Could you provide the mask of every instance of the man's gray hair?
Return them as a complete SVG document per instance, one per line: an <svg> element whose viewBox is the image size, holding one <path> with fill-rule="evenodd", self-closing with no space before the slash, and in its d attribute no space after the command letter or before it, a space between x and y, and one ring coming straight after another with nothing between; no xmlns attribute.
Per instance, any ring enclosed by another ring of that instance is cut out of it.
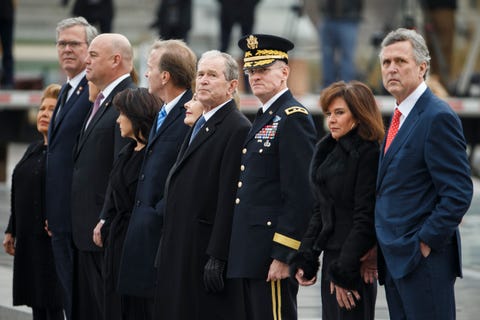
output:
<svg viewBox="0 0 480 320"><path fill-rule="evenodd" d="M227 81L236 80L240 79L239 78L239 67L237 61L230 55L226 53L218 51L219 50L212 50L204 52L198 62L200 64L204 59L211 58L220 58L224 60L225 62L225 68L224 75Z"/></svg>
<svg viewBox="0 0 480 320"><path fill-rule="evenodd" d="M379 55L380 59L382 58L383 50L386 46L388 46L397 42L408 41L412 44L414 59L418 65L425 62L427 66L426 71L424 75L425 80L430 68L430 60L431 60L428 48L424 39L419 33L414 30L407 29L403 28L399 28L395 30L390 32L383 40L381 44L381 50Z"/></svg>
<svg viewBox="0 0 480 320"><path fill-rule="evenodd" d="M80 16L81 17L77 17L67 18L62 20L57 24L56 31L56 37L58 41L59 33L62 31L69 28L76 26L83 26L85 30L86 38L87 43L90 44L93 39L98 35L98 32L96 28L90 24L88 22L85 18Z"/></svg>

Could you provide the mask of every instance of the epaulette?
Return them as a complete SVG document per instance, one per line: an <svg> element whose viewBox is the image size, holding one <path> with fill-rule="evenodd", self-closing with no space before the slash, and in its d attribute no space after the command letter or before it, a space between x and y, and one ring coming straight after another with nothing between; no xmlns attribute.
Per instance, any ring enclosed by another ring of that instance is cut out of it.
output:
<svg viewBox="0 0 480 320"><path fill-rule="evenodd" d="M298 106L293 106L286 109L285 108L285 112L287 116L295 113L300 112L308 115L309 114L308 110L302 107Z"/></svg>

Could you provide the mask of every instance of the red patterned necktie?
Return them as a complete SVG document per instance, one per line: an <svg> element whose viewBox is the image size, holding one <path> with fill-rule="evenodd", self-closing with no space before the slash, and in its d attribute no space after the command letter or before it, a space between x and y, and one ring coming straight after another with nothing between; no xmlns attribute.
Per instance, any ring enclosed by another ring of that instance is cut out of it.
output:
<svg viewBox="0 0 480 320"><path fill-rule="evenodd" d="M399 128L400 122L400 118L402 114L399 110L400 109L396 108L391 122L386 141L384 149L384 153L386 153L390 145L397 133Z"/></svg>

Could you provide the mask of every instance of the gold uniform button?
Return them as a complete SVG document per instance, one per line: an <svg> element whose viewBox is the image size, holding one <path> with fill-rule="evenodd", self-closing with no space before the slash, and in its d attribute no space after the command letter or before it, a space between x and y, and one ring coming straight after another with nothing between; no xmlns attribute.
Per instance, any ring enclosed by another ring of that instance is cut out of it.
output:
<svg viewBox="0 0 480 320"><path fill-rule="evenodd" d="M245 147L242 151L243 154L246 154L247 153L247 149Z"/></svg>
<svg viewBox="0 0 480 320"><path fill-rule="evenodd" d="M238 183L238 188L241 188L243 184L240 180Z"/></svg>
<svg viewBox="0 0 480 320"><path fill-rule="evenodd" d="M240 199L238 198L236 198L235 203L238 204L240 203Z"/></svg>
<svg viewBox="0 0 480 320"><path fill-rule="evenodd" d="M271 221L267 221L267 226L271 226L272 224L272 222Z"/></svg>
<svg viewBox="0 0 480 320"><path fill-rule="evenodd" d="M245 166L243 165L241 165L240 170L243 171L245 170Z"/></svg>

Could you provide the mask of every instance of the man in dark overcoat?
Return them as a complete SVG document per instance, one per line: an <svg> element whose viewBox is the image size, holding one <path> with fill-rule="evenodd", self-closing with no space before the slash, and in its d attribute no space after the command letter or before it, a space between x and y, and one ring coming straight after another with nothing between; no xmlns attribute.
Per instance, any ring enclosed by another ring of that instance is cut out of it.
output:
<svg viewBox="0 0 480 320"><path fill-rule="evenodd" d="M166 202L163 235L158 253L159 267L158 282L162 288L157 289L156 301L158 313L155 318L184 320L197 319L246 319L243 308L243 301L238 280L225 281L225 266L227 262L231 227L242 145L251 126L249 121L238 109L232 97L238 86L238 65L230 55L216 51L208 51L202 55L198 65L196 88L197 99L204 105L204 112L188 135L183 144L178 158L169 175L166 186ZM184 301L188 301L188 308L178 308Z"/></svg>

